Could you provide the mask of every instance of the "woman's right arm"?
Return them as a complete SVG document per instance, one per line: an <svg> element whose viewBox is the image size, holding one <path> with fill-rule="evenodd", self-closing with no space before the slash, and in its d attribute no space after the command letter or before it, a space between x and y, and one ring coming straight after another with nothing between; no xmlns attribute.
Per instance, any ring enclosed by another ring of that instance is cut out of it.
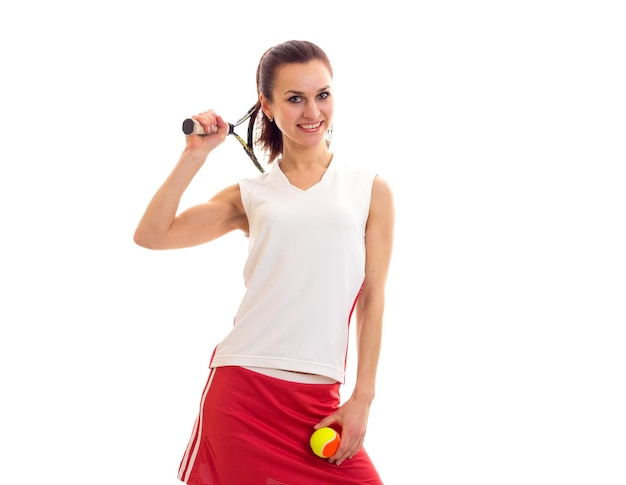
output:
<svg viewBox="0 0 626 485"><path fill-rule="evenodd" d="M151 249L170 249L194 246L210 241L235 229L240 229L247 233L247 218L242 205L238 183L219 192L207 202L192 207L178 214L179 205L184 192L205 161L209 153L225 139L228 133L228 125L211 110L194 117L203 125L208 136L191 135L186 137L186 146L177 164L150 201L135 231L134 240L138 245Z"/></svg>

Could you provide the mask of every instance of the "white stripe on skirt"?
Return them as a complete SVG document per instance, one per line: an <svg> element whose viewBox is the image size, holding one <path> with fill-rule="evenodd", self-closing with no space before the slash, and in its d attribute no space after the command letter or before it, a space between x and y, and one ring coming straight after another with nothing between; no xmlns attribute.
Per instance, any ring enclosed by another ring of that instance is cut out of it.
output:
<svg viewBox="0 0 626 485"><path fill-rule="evenodd" d="M198 452L201 443L203 420L204 403L213 379L216 369L214 368L210 370L206 386L203 392L201 400L199 413L194 425L193 431L178 472L178 479L186 483L193 468Z"/></svg>

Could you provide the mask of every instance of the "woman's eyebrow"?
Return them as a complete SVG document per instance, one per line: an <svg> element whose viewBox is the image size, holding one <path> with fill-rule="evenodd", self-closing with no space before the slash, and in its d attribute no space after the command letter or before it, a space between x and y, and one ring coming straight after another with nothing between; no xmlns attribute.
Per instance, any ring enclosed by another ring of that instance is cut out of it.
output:
<svg viewBox="0 0 626 485"><path fill-rule="evenodd" d="M294 90L289 90L284 93L285 95L289 94L302 96L306 93L300 91ZM330 89L330 87L331 86L327 85L317 91L318 93L326 91Z"/></svg>

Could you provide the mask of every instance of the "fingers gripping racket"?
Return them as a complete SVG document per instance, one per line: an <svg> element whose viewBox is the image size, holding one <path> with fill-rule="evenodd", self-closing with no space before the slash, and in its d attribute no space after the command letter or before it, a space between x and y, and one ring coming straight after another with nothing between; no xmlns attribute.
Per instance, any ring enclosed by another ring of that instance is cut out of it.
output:
<svg viewBox="0 0 626 485"><path fill-rule="evenodd" d="M262 121L262 116L259 112L258 104L250 108L244 116L234 123L228 123L229 127L228 135L233 135L240 143L246 153L260 172L264 173L265 171L254 150L255 144L261 129ZM204 130L201 124L192 118L184 119L182 126L182 130L185 135L190 135L194 134L203 135L207 135ZM248 120L247 135L247 141L235 132L234 129Z"/></svg>

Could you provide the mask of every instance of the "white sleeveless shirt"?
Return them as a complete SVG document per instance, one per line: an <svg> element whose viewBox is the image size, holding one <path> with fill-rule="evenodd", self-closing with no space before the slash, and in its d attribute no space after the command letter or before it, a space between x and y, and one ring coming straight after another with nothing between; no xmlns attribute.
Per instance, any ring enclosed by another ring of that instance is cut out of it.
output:
<svg viewBox="0 0 626 485"><path fill-rule="evenodd" d="M341 167L334 158L320 181L305 191L291 185L277 162L272 170L253 179L246 179L239 182L243 205L249 221L249 254L244 269L245 293L235 318L233 329L218 346L211 363L211 367L235 365L276 369L319 375L344 383L351 316L365 275L365 231L369 210L374 174L364 170Z"/></svg>

